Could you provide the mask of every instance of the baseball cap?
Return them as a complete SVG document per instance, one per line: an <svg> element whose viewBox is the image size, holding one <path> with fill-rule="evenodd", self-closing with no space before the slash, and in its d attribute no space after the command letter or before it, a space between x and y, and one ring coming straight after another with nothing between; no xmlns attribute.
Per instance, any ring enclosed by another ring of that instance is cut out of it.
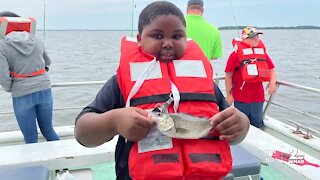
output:
<svg viewBox="0 0 320 180"><path fill-rule="evenodd" d="M188 6L191 5L198 5L203 6L204 2L203 4L203 0L189 0L187 4Z"/></svg>
<svg viewBox="0 0 320 180"><path fill-rule="evenodd" d="M241 34L242 38L246 39L244 38L251 38L258 34L263 34L262 32L258 31L255 27L249 26L247 27L245 27L242 31L242 36Z"/></svg>

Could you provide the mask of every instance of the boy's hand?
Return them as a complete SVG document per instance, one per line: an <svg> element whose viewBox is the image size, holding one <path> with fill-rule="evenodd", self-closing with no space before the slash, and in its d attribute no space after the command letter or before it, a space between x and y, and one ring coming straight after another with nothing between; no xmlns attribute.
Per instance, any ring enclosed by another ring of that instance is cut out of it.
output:
<svg viewBox="0 0 320 180"><path fill-rule="evenodd" d="M148 112L139 108L133 107L129 107L131 108L125 108L119 109L118 113L117 114L116 125L116 129L118 133L128 140L133 141L137 141L147 136L151 128L155 126L155 121L148 117Z"/></svg>
<svg viewBox="0 0 320 180"><path fill-rule="evenodd" d="M244 137L248 130L250 122L246 115L244 114L234 107L230 107L216 114L208 120L211 120L211 124L213 127L213 132L217 132L220 134L220 138L221 140L226 139L230 142L240 141L243 140L239 138L244 138Z"/></svg>

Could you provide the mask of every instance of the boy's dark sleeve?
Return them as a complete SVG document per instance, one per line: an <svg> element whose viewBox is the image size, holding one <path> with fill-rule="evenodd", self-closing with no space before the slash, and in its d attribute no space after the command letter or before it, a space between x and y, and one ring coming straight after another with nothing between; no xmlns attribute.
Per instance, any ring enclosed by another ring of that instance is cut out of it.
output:
<svg viewBox="0 0 320 180"><path fill-rule="evenodd" d="M124 100L119 88L116 74L110 78L100 90L93 101L83 109L77 117L75 123L76 123L79 118L83 115L90 112L101 113L103 113L112 109L121 108L125 106L124 104Z"/></svg>
<svg viewBox="0 0 320 180"><path fill-rule="evenodd" d="M215 96L216 96L218 107L219 105L219 110L221 111L229 107L230 106L225 99L225 98L220 89L216 83L214 83Z"/></svg>

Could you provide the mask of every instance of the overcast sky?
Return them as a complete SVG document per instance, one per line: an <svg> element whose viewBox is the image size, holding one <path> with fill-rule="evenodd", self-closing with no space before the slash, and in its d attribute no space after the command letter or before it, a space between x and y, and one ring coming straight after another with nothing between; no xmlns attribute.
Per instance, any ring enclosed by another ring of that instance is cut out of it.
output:
<svg viewBox="0 0 320 180"><path fill-rule="evenodd" d="M137 30L137 25L138 15L145 6L155 0L63 0L0 0L0 11L12 11L22 16L33 17L37 19L37 29L43 29L44 25L44 16L46 29L131 29L133 24L133 28ZM320 0L228 0L204 0L205 6L205 16L208 21L219 27L223 26L250 25L263 27L278 26L287 26L310 25L320 26ZM187 0L168 0L175 4L185 13ZM132 22L132 13L134 15ZM133 1L135 5L133 9Z"/></svg>

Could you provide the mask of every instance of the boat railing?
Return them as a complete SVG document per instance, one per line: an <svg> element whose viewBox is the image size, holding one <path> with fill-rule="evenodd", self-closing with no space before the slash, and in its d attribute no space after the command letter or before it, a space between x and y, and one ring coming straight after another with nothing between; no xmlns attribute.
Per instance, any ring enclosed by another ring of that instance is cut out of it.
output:
<svg viewBox="0 0 320 180"><path fill-rule="evenodd" d="M320 117L318 117L309 113L293 108L274 102L273 101L274 98L277 93L277 92L267 98L265 108L264 106L263 117L265 118L270 107L272 105L282 108L289 111L297 113L306 117L307 117L318 120L320 123ZM299 134L303 134L301 130L303 128L306 132L304 136L304 138L309 139L312 137L312 133L320 135L320 132L314 129L291 120L287 120L287 122L288 122L295 126L296 130L295 129L294 133ZM320 89L313 88L296 84L278 80L277 83L277 90L281 86L287 87L304 91L305 92L309 92L318 93L320 96ZM225 80L225 78L221 76L218 76L214 78L216 83L219 85L220 80Z"/></svg>
<svg viewBox="0 0 320 180"><path fill-rule="evenodd" d="M299 110L277 103L273 102L274 97L277 92L272 95L271 94L267 100L266 99L266 104L264 108L264 117L266 116L270 106L273 105L287 110L293 112L315 119L319 121L320 117L318 117L309 113ZM104 81L86 81L82 82L76 82L56 83L52 83L52 87L54 88L63 87L67 87L88 86L93 86L102 85L106 82ZM277 90L281 86L302 90L308 92L320 93L320 89L313 88L305 86L300 85L278 80L277 83ZM291 120L287 121L292 124L296 127L296 132L300 132L300 129L304 129L307 133L306 138L310 138L311 137L310 133L313 133L320 134L320 132L311 128ZM54 108L54 111L77 109L83 108L83 106L76 106L74 107L62 107ZM219 85L219 82L224 80L225 78L222 76L218 76L214 77L215 82ZM0 112L0 117L4 115L13 114L13 111L8 111L4 112ZM3 91L2 87L0 85L0 91Z"/></svg>
<svg viewBox="0 0 320 180"><path fill-rule="evenodd" d="M51 84L52 88L65 87L69 87L86 86L94 86L101 85L105 84L106 81L84 81L82 82L73 82L57 83L53 83ZM52 109L55 111L70 110L83 108L83 106L74 106L72 107L59 107ZM0 117L4 115L10 115L14 113L13 111L7 111L5 112L0 112ZM3 89L0 85L0 91L3 91Z"/></svg>
<svg viewBox="0 0 320 180"><path fill-rule="evenodd" d="M269 107L271 104L273 105L289 111L297 113L306 117L308 117L316 120L320 122L320 117L316 116L306 112L293 108L277 103L273 102L274 97L276 94L277 93L274 94L269 96L269 98L265 101L267 102L264 111L264 118L267 114L268 109L269 111ZM304 136L304 138L308 139L312 138L311 133L317 134L320 135L320 132L312 128L301 124L297 122L291 120L287 120L287 122L288 122L295 126L296 130L292 132L298 134L302 134L301 128L302 130L303 128L306 132L306 134ZM313 88L296 84L283 81L277 81L277 88L278 90L280 86L283 86L295 89L305 91L303 92L316 93L320 94L320 89Z"/></svg>

